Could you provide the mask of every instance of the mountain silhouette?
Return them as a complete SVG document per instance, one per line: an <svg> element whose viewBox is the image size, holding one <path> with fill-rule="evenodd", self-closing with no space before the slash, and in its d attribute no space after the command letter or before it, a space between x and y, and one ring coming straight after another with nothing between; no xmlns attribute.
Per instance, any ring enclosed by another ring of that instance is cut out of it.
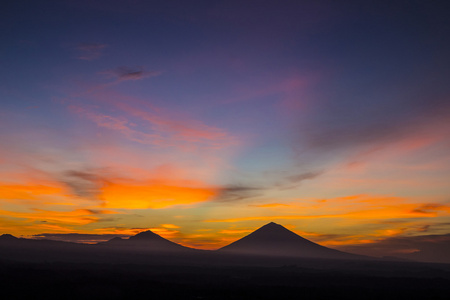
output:
<svg viewBox="0 0 450 300"><path fill-rule="evenodd" d="M219 252L227 253L253 255L282 256L319 258L330 259L360 259L365 257L339 251L322 246L306 239L278 224L272 222L265 225L246 236L218 250Z"/></svg>
<svg viewBox="0 0 450 300"><path fill-rule="evenodd" d="M10 234L2 234L0 237L0 242L12 242L20 240L16 237Z"/></svg>
<svg viewBox="0 0 450 300"><path fill-rule="evenodd" d="M9 245L27 247L33 248L35 249L41 247L69 247L73 246L74 247L87 246L84 244L64 241L45 239L39 239L19 238L14 236L10 234L2 234L0 237L0 245Z"/></svg>
<svg viewBox="0 0 450 300"><path fill-rule="evenodd" d="M127 239L116 237L106 242L98 243L103 245L120 247L133 248L141 250L163 252L171 251L194 250L191 248L189 248L168 240L153 232L149 230L140 233Z"/></svg>

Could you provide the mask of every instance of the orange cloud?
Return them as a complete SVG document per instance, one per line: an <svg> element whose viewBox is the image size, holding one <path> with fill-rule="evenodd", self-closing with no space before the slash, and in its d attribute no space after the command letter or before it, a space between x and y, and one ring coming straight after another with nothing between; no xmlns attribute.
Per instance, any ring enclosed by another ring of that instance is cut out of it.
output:
<svg viewBox="0 0 450 300"><path fill-rule="evenodd" d="M217 249L226 245L236 240L236 236L231 234L228 236L222 236L224 235L216 232L210 232L208 233L182 234L180 234L172 239L174 241L188 247L192 247L201 249L210 250Z"/></svg>
<svg viewBox="0 0 450 300"><path fill-rule="evenodd" d="M277 203L270 203L266 204L252 205L251 206L263 208L267 208L280 207L287 207L291 206L289 204Z"/></svg>
<svg viewBox="0 0 450 300"><path fill-rule="evenodd" d="M236 229L232 229L228 230L223 230L219 231L219 233L224 234L230 234L232 235L237 234L248 233L252 232L252 230L240 229L242 230Z"/></svg>
<svg viewBox="0 0 450 300"><path fill-rule="evenodd" d="M308 238L315 242L325 246L353 245L365 244L374 243L382 239L400 235L406 232L409 228L392 228L388 229L384 229L372 231L367 229L365 234L326 234L314 232L307 232L296 230L294 231L300 235Z"/></svg>
<svg viewBox="0 0 450 300"><path fill-rule="evenodd" d="M355 237L357 238L350 238L343 240L331 240L320 242L321 245L326 246L332 246L351 245L368 244L372 243L376 243L376 241L371 239L363 238L359 238Z"/></svg>
<svg viewBox="0 0 450 300"><path fill-rule="evenodd" d="M12 200L34 200L40 198L41 196L48 195L63 194L63 188L59 187L48 186L40 184L30 184L0 184L0 199L5 200L7 199Z"/></svg>
<svg viewBox="0 0 450 300"><path fill-rule="evenodd" d="M206 201L217 194L217 189L210 187L206 187L196 183L185 184L185 182L153 181L147 184L129 183L108 183L102 188L100 197L104 202L103 206L107 208L142 209L158 209L171 207L177 205L185 205L194 204Z"/></svg>
<svg viewBox="0 0 450 300"><path fill-rule="evenodd" d="M104 228L98 228L94 229L95 233L98 234L108 234L127 235L135 235L141 232L146 231L151 229L149 228L136 228L118 227L108 227Z"/></svg>
<svg viewBox="0 0 450 300"><path fill-rule="evenodd" d="M161 224L161 227L171 229L176 229L181 227L173 224Z"/></svg>
<svg viewBox="0 0 450 300"><path fill-rule="evenodd" d="M423 204L417 207L413 210L412 211L413 213L424 214L434 214L438 211L443 211L449 213L450 213L450 206L437 203L426 203L428 204Z"/></svg>
<svg viewBox="0 0 450 300"><path fill-rule="evenodd" d="M450 206L442 204L430 203L407 203L406 199L398 197L374 197L362 195L358 196L341 197L332 199L328 199L324 202L308 204L310 201L304 201L304 205L290 205L285 208L279 205L257 205L260 207L272 208L276 207L278 211L285 211L288 213L282 215L238 217L239 218L215 219L209 219L204 222L236 222L265 220L269 221L274 220L316 219L333 218L339 218L347 220L385 220L401 218L428 218L448 215L450 212ZM317 214L318 208L322 214Z"/></svg>
<svg viewBox="0 0 450 300"><path fill-rule="evenodd" d="M179 234L179 231L171 229L157 227L155 228L150 228L151 231L163 237L168 239L173 237Z"/></svg>
<svg viewBox="0 0 450 300"><path fill-rule="evenodd" d="M331 217L328 215L304 216L294 215L288 216L290 215L287 215L283 216L266 216L244 217L239 218L217 219L208 219L203 222L231 222L252 221L257 221L262 220L269 221L273 220L290 219L307 219L316 218Z"/></svg>
<svg viewBox="0 0 450 300"><path fill-rule="evenodd" d="M83 225L93 223L99 221L98 213L91 210L83 209L79 209L71 211L53 211L38 209L33 209L32 212L16 212L0 210L0 215L21 219L25 219L29 222L44 222L61 224L70 225ZM113 213L112 211L107 213Z"/></svg>
<svg viewBox="0 0 450 300"><path fill-rule="evenodd" d="M32 226L35 232L43 232L41 231L49 232L68 233L73 233L78 232L78 231L72 228L68 228L63 226L52 224L35 224Z"/></svg>

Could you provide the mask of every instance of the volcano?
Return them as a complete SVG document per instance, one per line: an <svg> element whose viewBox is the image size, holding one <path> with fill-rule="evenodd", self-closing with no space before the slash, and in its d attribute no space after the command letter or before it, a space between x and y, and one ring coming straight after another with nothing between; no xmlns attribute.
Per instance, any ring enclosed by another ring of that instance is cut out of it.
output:
<svg viewBox="0 0 450 300"><path fill-rule="evenodd" d="M153 232L149 230L140 233L127 239L124 239L117 237L110 240L101 244L109 246L126 247L133 248L141 250L161 252L174 251L193 250L192 248L188 248L168 240Z"/></svg>
<svg viewBox="0 0 450 300"><path fill-rule="evenodd" d="M10 234L2 234L0 237L0 242L16 242L20 240L16 237Z"/></svg>
<svg viewBox="0 0 450 300"><path fill-rule="evenodd" d="M234 254L256 255L294 257L333 259L362 259L366 257L343 252L325 247L310 241L285 228L281 225L272 222L265 225L246 236L218 250L220 252Z"/></svg>

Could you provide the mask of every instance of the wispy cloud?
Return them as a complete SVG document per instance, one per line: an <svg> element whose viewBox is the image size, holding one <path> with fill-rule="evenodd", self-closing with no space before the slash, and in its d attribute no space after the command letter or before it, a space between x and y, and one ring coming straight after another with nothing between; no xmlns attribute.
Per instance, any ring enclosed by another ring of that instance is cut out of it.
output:
<svg viewBox="0 0 450 300"><path fill-rule="evenodd" d="M436 211L446 211L450 213L450 206L438 203L426 203L414 208L412 212L426 215L429 214L435 214Z"/></svg>
<svg viewBox="0 0 450 300"><path fill-rule="evenodd" d="M322 171L318 172L304 172L296 174L287 175L283 171L281 175L277 174L275 178L271 178L270 181L263 184L233 184L219 188L219 194L214 199L214 201L221 202L232 202L245 200L251 198L256 198L263 195L269 191L274 190L286 190L295 188L300 186L304 180L312 180L324 173Z"/></svg>
<svg viewBox="0 0 450 300"><path fill-rule="evenodd" d="M146 71L143 66L136 67L132 67L122 66L117 68L100 72L102 74L110 78L116 79L114 84L125 81L134 80L141 80L150 77L158 76L163 72L159 71Z"/></svg>
<svg viewBox="0 0 450 300"><path fill-rule="evenodd" d="M323 173L321 172L305 172L307 173L302 173L294 175L288 176L287 179L292 182L295 183L301 182L301 181L313 179L321 175Z"/></svg>
<svg viewBox="0 0 450 300"><path fill-rule="evenodd" d="M97 59L101 57L103 53L103 50L109 45L97 43L82 43L75 47L79 54L77 58L81 60L87 60L89 61Z"/></svg>
<svg viewBox="0 0 450 300"><path fill-rule="evenodd" d="M15 218L24 219L30 222L38 222L59 225L67 225L69 226L84 225L100 221L100 216L104 214L114 214L117 213L109 210L100 210L82 209L78 209L70 211L53 211L35 208L30 211L32 212L22 212L4 211L0 211L1 215Z"/></svg>
<svg viewBox="0 0 450 300"><path fill-rule="evenodd" d="M147 109L143 110L123 102L114 104L119 108L133 116L145 121L149 123L155 131L173 135L175 139L179 139L193 143L201 143L206 142L217 144L230 144L234 142L232 137L225 131L221 129L206 125L199 121L172 117L164 115L160 108L146 106Z"/></svg>
<svg viewBox="0 0 450 300"><path fill-rule="evenodd" d="M283 207L287 207L291 206L290 204L280 203L268 203L266 204L254 204L250 205L250 206L262 208L268 208Z"/></svg>
<svg viewBox="0 0 450 300"><path fill-rule="evenodd" d="M231 185L219 188L218 189L218 194L214 197L214 201L221 202L231 202L238 201L259 196L264 189L256 187L249 186L235 185Z"/></svg>
<svg viewBox="0 0 450 300"><path fill-rule="evenodd" d="M99 193L100 188L103 184L99 172L95 172L86 170L67 170L62 175L62 180L71 190L74 194L80 197L89 198L94 199Z"/></svg>
<svg viewBox="0 0 450 300"><path fill-rule="evenodd" d="M181 149L194 149L199 147L214 148L222 148L236 143L236 139L232 137L224 130L203 124L201 122L184 118L175 119L165 115L159 109L147 106L143 109L123 102L115 101L109 98L108 102L116 107L122 113L118 116L114 116L103 112L98 112L88 108L74 105L69 106L70 110L75 113L90 120L99 126L113 131L118 132L128 139L132 141L144 144L158 146L178 147Z"/></svg>
<svg viewBox="0 0 450 300"><path fill-rule="evenodd" d="M311 171L307 172L303 172L298 174L291 175L288 175L281 179L281 181L275 184L275 186L282 190L291 189L298 187L305 181L310 180L312 180L318 177L324 173L324 171Z"/></svg>
<svg viewBox="0 0 450 300"><path fill-rule="evenodd" d="M133 123L127 119L123 117L116 117L104 114L91 111L85 108L74 106L70 106L69 109L74 112L90 120L100 127L115 131L120 133L128 139L132 141L144 144L155 145L161 146L165 144L163 136L158 133L151 132L145 132L134 129Z"/></svg>

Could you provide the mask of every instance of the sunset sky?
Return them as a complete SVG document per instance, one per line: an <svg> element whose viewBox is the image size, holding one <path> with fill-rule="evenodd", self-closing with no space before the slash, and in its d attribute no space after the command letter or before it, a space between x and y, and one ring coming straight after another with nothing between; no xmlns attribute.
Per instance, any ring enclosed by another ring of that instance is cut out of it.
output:
<svg viewBox="0 0 450 300"><path fill-rule="evenodd" d="M42 237L91 242L117 235L131 235L147 229L184 245L206 249L217 249L274 220L306 238L326 246L357 251L365 245L385 245L398 237L412 242L389 248L389 253L415 252L414 241L427 235L433 244L450 238L450 23L447 9L437 1L196 1L92 0L18 1L3 4L0 14L0 232L27 237Z"/></svg>

